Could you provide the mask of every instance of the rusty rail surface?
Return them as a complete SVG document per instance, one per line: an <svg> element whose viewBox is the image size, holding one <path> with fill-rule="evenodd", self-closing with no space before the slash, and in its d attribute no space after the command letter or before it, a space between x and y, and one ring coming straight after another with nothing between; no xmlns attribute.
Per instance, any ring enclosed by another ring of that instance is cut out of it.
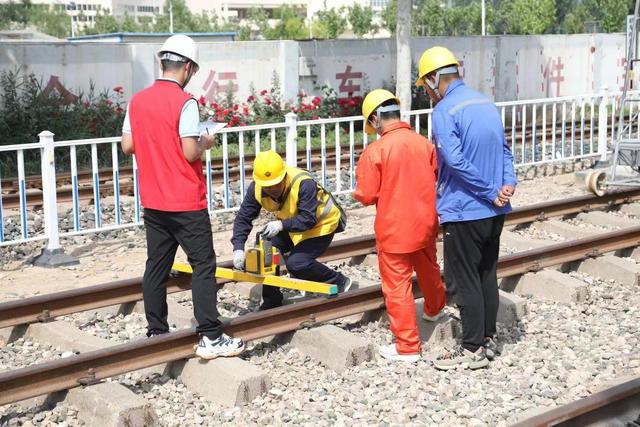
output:
<svg viewBox="0 0 640 427"><path fill-rule="evenodd" d="M511 427L524 427L571 426L580 427L588 425L613 425L615 423L605 424L606 421L619 418L626 415L629 420L635 420L640 414L640 377L631 380L578 400L516 423ZM624 425L624 421L620 420L615 425Z"/></svg>
<svg viewBox="0 0 640 427"><path fill-rule="evenodd" d="M142 300L142 278L139 277L43 295L17 300L0 303L0 328L51 320L56 317L98 308ZM330 261L375 252L375 241L371 235L340 240L333 243L320 259L324 261ZM167 284L167 293L174 293L191 289L191 276L183 274L176 274L170 278ZM218 262L218 266L232 268L232 261ZM218 284L223 285L229 280L218 280Z"/></svg>
<svg viewBox="0 0 640 427"><path fill-rule="evenodd" d="M123 280L7 302L0 304L0 328L45 321L60 316L103 307L142 300L142 277ZM546 202L515 209L507 215L505 225L521 224L556 216L575 214L590 209L595 209L640 200L640 189L607 194L601 197L589 195L572 198L567 200ZM335 241L321 259L325 261L335 260L375 252L375 241L373 233L359 237ZM183 275L176 275L167 282L167 292L172 293L190 290L190 278ZM224 261L217 264L222 267L231 267L231 261ZM222 285L228 281L221 280L217 283Z"/></svg>
<svg viewBox="0 0 640 427"><path fill-rule="evenodd" d="M193 346L198 339L194 329L179 331L148 339L143 339L67 358L7 372L0 373L0 405L11 403L31 397L71 388L128 372L193 356ZM253 313L233 319L227 324L225 331L230 335L249 340L286 332L354 314L383 307L384 303L380 286L373 286L339 295L333 298L319 298L262 312ZM518 275L550 266L591 257L599 253L623 249L640 245L640 226L556 244L500 258L498 264L498 277ZM420 293L414 288L414 292L418 298Z"/></svg>

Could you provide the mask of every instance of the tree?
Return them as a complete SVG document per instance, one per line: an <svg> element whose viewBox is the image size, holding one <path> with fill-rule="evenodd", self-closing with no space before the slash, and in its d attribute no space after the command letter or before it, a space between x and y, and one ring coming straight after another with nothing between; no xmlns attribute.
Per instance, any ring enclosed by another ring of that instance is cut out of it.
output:
<svg viewBox="0 0 640 427"><path fill-rule="evenodd" d="M372 8L368 6L362 7L357 3L355 5L349 8L348 20L351 26L353 32L356 36L361 37L368 33L375 34L378 29L377 25L373 24L374 13Z"/></svg>
<svg viewBox="0 0 640 427"><path fill-rule="evenodd" d="M11 29L24 28L31 26L36 27L38 30L55 37L63 38L69 36L70 32L70 18L62 8L58 7L50 7L44 4L34 4L29 0L22 0L19 4L12 1L4 4L0 4L0 29Z"/></svg>
<svg viewBox="0 0 640 427"><path fill-rule="evenodd" d="M337 9L332 8L330 9L326 9L318 12L317 16L317 20L326 38L335 39L343 33L347 28L347 19L343 16L344 8Z"/></svg>
<svg viewBox="0 0 640 427"><path fill-rule="evenodd" d="M511 0L502 2L498 14L498 19L502 20L501 25L505 32L509 34L543 34L548 32L552 29L555 22L555 11L556 5L555 0Z"/></svg>
<svg viewBox="0 0 640 427"><path fill-rule="evenodd" d="M445 12L440 0L418 0L417 9L414 13L415 15L415 28L414 32L416 35L427 36L441 36L446 34L445 27Z"/></svg>
<svg viewBox="0 0 640 427"><path fill-rule="evenodd" d="M273 40L277 39L292 40L296 40L303 39L308 37L308 31L304 23L304 21L293 7L287 6L283 6L275 10L274 18L278 20L277 24L273 27L267 28L264 32L264 36L268 39Z"/></svg>
<svg viewBox="0 0 640 427"><path fill-rule="evenodd" d="M602 30L605 32L622 32L625 28L626 16L633 13L633 0L596 0L596 4L602 15Z"/></svg>
<svg viewBox="0 0 640 427"><path fill-rule="evenodd" d="M397 12L397 0L391 0L387 3L387 7L383 11L381 15L382 19L382 27L394 35L396 30Z"/></svg>

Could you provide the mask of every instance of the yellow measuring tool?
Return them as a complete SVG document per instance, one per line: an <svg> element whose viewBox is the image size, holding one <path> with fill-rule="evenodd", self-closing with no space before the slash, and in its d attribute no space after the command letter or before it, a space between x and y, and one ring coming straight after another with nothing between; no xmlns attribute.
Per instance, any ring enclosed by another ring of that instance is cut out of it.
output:
<svg viewBox="0 0 640 427"><path fill-rule="evenodd" d="M337 286L333 284L295 279L272 275L259 275L231 269L218 267L215 274L216 278L226 279L244 282L248 282L309 292L325 294L330 296L337 295L338 291ZM174 262L173 269L180 272L191 274L193 270L189 264L180 262Z"/></svg>

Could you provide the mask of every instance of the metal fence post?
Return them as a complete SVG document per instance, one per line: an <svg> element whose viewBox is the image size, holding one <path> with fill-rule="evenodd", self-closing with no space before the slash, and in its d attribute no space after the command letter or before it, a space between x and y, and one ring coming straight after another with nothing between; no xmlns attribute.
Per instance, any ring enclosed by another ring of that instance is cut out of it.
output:
<svg viewBox="0 0 640 427"><path fill-rule="evenodd" d="M43 212L45 233L48 239L47 243L41 254L34 261L34 265L45 267L52 267L76 264L80 263L77 259L64 253L63 249L60 247L58 221L56 185L56 177L54 151L54 134L46 130L39 134L40 142L42 144L41 153L41 168L43 203Z"/></svg>
<svg viewBox="0 0 640 427"><path fill-rule="evenodd" d="M285 114L286 132L286 163L288 166L297 167L297 115L292 112Z"/></svg>
<svg viewBox="0 0 640 427"><path fill-rule="evenodd" d="M608 96L607 98L608 88L604 85L600 90L601 100L598 113L598 153L600 156L596 165L598 167L603 167L607 166L607 151L608 129Z"/></svg>

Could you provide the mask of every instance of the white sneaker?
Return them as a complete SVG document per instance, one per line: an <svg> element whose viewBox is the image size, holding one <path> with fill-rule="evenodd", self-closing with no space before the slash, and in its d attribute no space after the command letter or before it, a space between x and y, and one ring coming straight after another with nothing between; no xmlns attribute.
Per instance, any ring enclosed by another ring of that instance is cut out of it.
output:
<svg viewBox="0 0 640 427"><path fill-rule="evenodd" d="M410 354L398 354L395 343L388 345L379 347L379 354L384 358L390 360L396 361L415 362L419 361L421 357L420 353Z"/></svg>
<svg viewBox="0 0 640 427"><path fill-rule="evenodd" d="M436 322L446 317L447 316L444 310L442 310L433 316L426 315L423 311L422 317L425 321Z"/></svg>
<svg viewBox="0 0 640 427"><path fill-rule="evenodd" d="M239 355L245 348L244 342L238 338L232 338L225 334L223 334L214 341L203 335L195 349L195 354L199 357L205 359L214 359L218 357L230 357Z"/></svg>

